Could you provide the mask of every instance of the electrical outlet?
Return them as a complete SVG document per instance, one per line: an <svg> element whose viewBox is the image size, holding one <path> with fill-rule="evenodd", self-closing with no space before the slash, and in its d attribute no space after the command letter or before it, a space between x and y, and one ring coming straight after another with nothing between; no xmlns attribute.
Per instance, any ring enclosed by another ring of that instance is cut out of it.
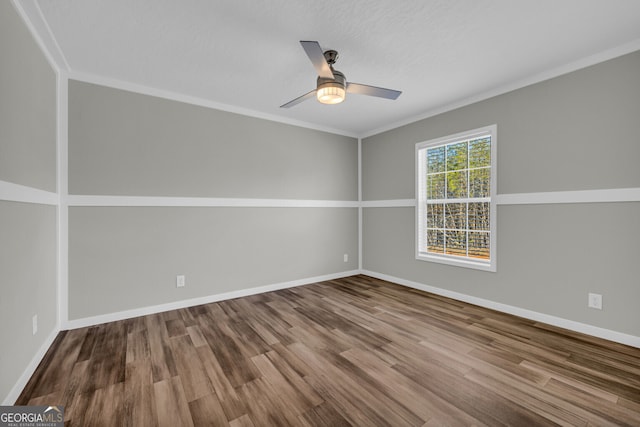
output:
<svg viewBox="0 0 640 427"><path fill-rule="evenodd" d="M348 262L348 254L344 254L343 258L345 263Z"/></svg>
<svg viewBox="0 0 640 427"><path fill-rule="evenodd" d="M38 330L38 319L37 314L32 317L32 334L35 336Z"/></svg>
<svg viewBox="0 0 640 427"><path fill-rule="evenodd" d="M602 310L602 296L601 294L589 293L588 296L588 307L591 308Z"/></svg>
<svg viewBox="0 0 640 427"><path fill-rule="evenodd" d="M179 287L184 287L186 283L186 280L184 275L180 275L176 276L176 286Z"/></svg>

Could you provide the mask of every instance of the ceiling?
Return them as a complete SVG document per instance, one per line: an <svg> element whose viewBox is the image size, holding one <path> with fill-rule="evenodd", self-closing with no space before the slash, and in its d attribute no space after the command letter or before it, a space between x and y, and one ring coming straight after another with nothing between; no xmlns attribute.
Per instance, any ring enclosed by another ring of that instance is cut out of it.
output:
<svg viewBox="0 0 640 427"><path fill-rule="evenodd" d="M378 0L374 1L312 0L82 0L20 0L30 20L43 22L49 45L55 46L70 76L83 76L158 90L180 96L193 97L215 107L356 136L368 135L441 111L631 51L640 49L640 0L547 0L525 1L501 0ZM311 99L288 110L278 106L315 88L315 71L298 41L318 40L323 49L335 49L340 53L336 68L346 74L348 81L401 90L402 94L396 101L350 94L343 104L328 106Z"/></svg>

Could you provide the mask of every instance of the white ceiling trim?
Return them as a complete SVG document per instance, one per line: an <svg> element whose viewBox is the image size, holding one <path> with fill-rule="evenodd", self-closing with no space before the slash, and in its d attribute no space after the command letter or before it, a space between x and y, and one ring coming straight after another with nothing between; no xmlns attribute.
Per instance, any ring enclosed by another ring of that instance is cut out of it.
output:
<svg viewBox="0 0 640 427"><path fill-rule="evenodd" d="M640 38L636 40L564 65L526 78L515 82L508 83L493 89L464 99L426 112L383 127L372 130L359 136L361 138L366 138L372 136L391 130L450 111L519 89L538 83L594 65L640 50Z"/></svg>
<svg viewBox="0 0 640 427"><path fill-rule="evenodd" d="M61 71L68 71L70 68L64 55L47 22L46 22L39 6L34 0L25 1L12 0L12 4L22 19L50 64L56 73L60 74Z"/></svg>
<svg viewBox="0 0 640 427"><path fill-rule="evenodd" d="M366 138L438 115L459 108L557 77L640 50L640 38L633 41L622 45L529 77L515 82L511 82L493 89L464 99L385 126L368 131L361 134L356 134L340 129L321 126L311 123L265 113L166 90L91 74L71 71L68 78L80 81L166 99L267 120L355 138Z"/></svg>
<svg viewBox="0 0 640 427"><path fill-rule="evenodd" d="M69 79L95 84L108 87L161 98L209 108L256 118L330 133L350 137L357 138L358 135L344 130L322 126L311 123L269 114L245 108L234 106L180 93L120 80L83 72L70 71L68 75Z"/></svg>

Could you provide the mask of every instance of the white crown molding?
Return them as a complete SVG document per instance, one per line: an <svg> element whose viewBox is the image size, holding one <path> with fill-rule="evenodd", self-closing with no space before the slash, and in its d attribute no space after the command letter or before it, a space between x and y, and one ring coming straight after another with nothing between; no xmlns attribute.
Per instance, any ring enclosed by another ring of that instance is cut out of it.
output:
<svg viewBox="0 0 640 427"><path fill-rule="evenodd" d="M50 205L57 205L59 199L57 193L47 191L32 187L17 184L0 180L0 200L16 202Z"/></svg>
<svg viewBox="0 0 640 427"><path fill-rule="evenodd" d="M363 133L360 137L364 139L381 133L395 129L444 113L485 100L519 89L575 71L640 50L640 39L635 40L624 44L558 67L512 82L499 86L488 91L477 94L425 112L385 126Z"/></svg>
<svg viewBox="0 0 640 427"><path fill-rule="evenodd" d="M301 279L268 285L211 295L152 306L95 316L86 318L70 320L63 324L62 329L75 329L104 323L111 322L168 311L232 299L290 288L325 281L347 277L359 274L359 270L354 270Z"/></svg>
<svg viewBox="0 0 640 427"><path fill-rule="evenodd" d="M325 207L336 208L357 208L359 205L357 201L323 200L273 199L229 198L182 197L107 196L93 195L68 195L67 200L68 206L88 206L153 207L268 207L292 207L321 208Z"/></svg>
<svg viewBox="0 0 640 427"><path fill-rule="evenodd" d="M627 345L640 348L640 337L606 329L526 309L492 301L420 283L388 275L367 270L362 270L361 274L367 275L376 278L423 291L472 304L510 314L592 336Z"/></svg>
<svg viewBox="0 0 640 427"><path fill-rule="evenodd" d="M194 96L148 86L140 84L106 77L99 75L76 71L69 72L69 79L127 91L189 104L223 111L284 124L350 137L357 138L357 134L334 128L319 125L250 109L222 103Z"/></svg>
<svg viewBox="0 0 640 427"><path fill-rule="evenodd" d="M61 71L68 71L70 68L65 57L46 20L45 20L39 5L33 0L12 0L12 4L22 19L50 64L57 73Z"/></svg>
<svg viewBox="0 0 640 427"><path fill-rule="evenodd" d="M2 406L13 406L38 366L55 340L60 330L59 324L56 324L52 331L39 348L21 375L2 402Z"/></svg>
<svg viewBox="0 0 640 427"><path fill-rule="evenodd" d="M83 72L73 71L69 72L69 78L80 81L162 98L229 112L257 118L350 137L363 139L372 136L426 119L430 117L472 104L528 86L597 64L635 51L640 50L640 38L622 45L529 77L497 87L493 89L425 112L388 125L359 134L343 130L319 125L222 103L217 102L206 99L120 80Z"/></svg>

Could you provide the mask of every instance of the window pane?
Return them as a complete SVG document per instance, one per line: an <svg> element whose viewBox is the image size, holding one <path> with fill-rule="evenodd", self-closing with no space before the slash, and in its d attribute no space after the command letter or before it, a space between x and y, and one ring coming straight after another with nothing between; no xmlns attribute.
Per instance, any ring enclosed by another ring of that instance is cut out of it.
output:
<svg viewBox="0 0 640 427"><path fill-rule="evenodd" d="M464 231L445 231L446 253L451 255L466 256L466 235L468 234Z"/></svg>
<svg viewBox="0 0 640 427"><path fill-rule="evenodd" d="M468 256L470 257L484 259L488 260L490 257L490 233L472 232L468 232L469 245Z"/></svg>
<svg viewBox="0 0 640 427"><path fill-rule="evenodd" d="M427 230L427 251L434 253L444 253L444 232L439 230Z"/></svg>
<svg viewBox="0 0 640 427"><path fill-rule="evenodd" d="M439 174L431 175L427 175L427 199L445 199L445 179L446 177L444 173L437 173Z"/></svg>
<svg viewBox="0 0 640 427"><path fill-rule="evenodd" d="M490 138L488 137L479 139L473 140L469 142L469 167L471 168L487 166L491 166L491 161Z"/></svg>
<svg viewBox="0 0 640 427"><path fill-rule="evenodd" d="M482 169L469 170L469 190L470 194L469 197L490 197L490 168L484 168Z"/></svg>
<svg viewBox="0 0 640 427"><path fill-rule="evenodd" d="M447 156L447 170L450 171L458 170L467 168L467 141L458 143L451 144L446 146L447 150L446 152Z"/></svg>
<svg viewBox="0 0 640 427"><path fill-rule="evenodd" d="M444 228L444 204L427 204L427 228Z"/></svg>
<svg viewBox="0 0 640 427"><path fill-rule="evenodd" d="M427 157L426 155L427 163L427 173L441 172L445 172L445 146L440 146L442 147L431 148L427 150Z"/></svg>
<svg viewBox="0 0 640 427"><path fill-rule="evenodd" d="M495 133L497 129L494 125L416 144L416 212L417 217L416 230L416 259L445 263L486 270L495 271L495 265L491 257L491 236L495 229L495 201L491 200L495 163L492 152L496 147Z"/></svg>
<svg viewBox="0 0 640 427"><path fill-rule="evenodd" d="M459 229L463 230L467 228L466 223L466 215L467 203L450 203L446 205L446 228L451 229Z"/></svg>
<svg viewBox="0 0 640 427"><path fill-rule="evenodd" d="M489 203L469 203L468 212L469 230L490 230L490 212Z"/></svg>
<svg viewBox="0 0 640 427"><path fill-rule="evenodd" d="M448 172L446 175L447 183L447 198L467 198L467 171L452 172Z"/></svg>

